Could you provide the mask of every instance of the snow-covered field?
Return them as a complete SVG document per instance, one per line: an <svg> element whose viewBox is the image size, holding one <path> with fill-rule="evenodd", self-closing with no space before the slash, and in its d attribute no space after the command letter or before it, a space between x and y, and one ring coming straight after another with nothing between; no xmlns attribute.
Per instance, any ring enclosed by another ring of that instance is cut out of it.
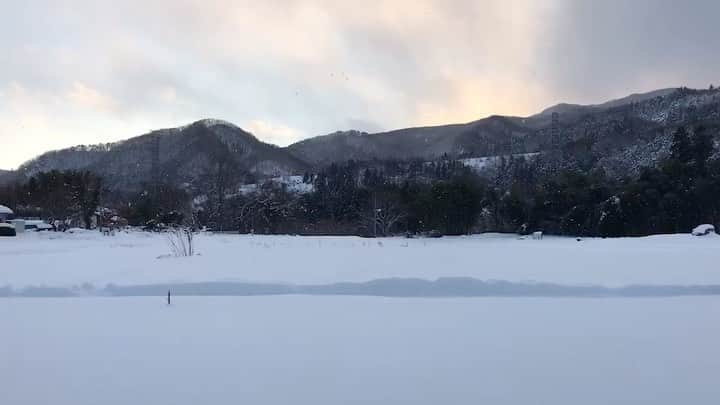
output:
<svg viewBox="0 0 720 405"><path fill-rule="evenodd" d="M88 405L169 404L177 405L212 404L551 404L555 405L662 404L715 405L720 397L718 343L720 339L720 300L713 297L646 299L570 299L550 298L402 299L394 298L285 296L281 297L179 297L170 308L159 297L127 298L8 298L0 300L0 403L5 405L46 404Z"/></svg>
<svg viewBox="0 0 720 405"><path fill-rule="evenodd" d="M546 237L542 240L518 240L516 236L495 234L435 239L328 237L201 235L195 239L199 256L188 258L166 257L171 251L164 236L141 232L121 233L111 237L103 237L98 232L51 233L28 233L16 238L0 238L0 287L7 285L17 288L28 286L70 287L89 283L100 288L111 282L118 285L212 281L239 281L307 284L311 283L358 282L395 277L430 279L442 277L472 277L484 280L535 281L577 285L588 284L615 286L634 284L706 285L720 283L720 236L694 237L690 235L662 235L644 238L586 239L579 242L572 238Z"/></svg>
<svg viewBox="0 0 720 405"><path fill-rule="evenodd" d="M162 296L126 297L92 296L107 284L131 286L209 282L247 282L303 285L369 281L396 277L431 280L447 277L470 277L480 280L504 280L535 285L531 281L571 286L596 285L614 287L632 285L720 286L720 238L716 236L664 235L645 238L599 239L546 238L540 241L500 235L429 239L212 235L197 236L198 257L169 258L170 249L163 235L134 232L104 237L95 232L32 233L0 240L0 292L31 287L80 287L91 296L67 298L0 297L0 405L166 404L481 404L716 404L719 397L720 294L679 297L548 298L512 297L496 298L392 298L364 296L271 295L250 297L176 296L169 307Z"/></svg>

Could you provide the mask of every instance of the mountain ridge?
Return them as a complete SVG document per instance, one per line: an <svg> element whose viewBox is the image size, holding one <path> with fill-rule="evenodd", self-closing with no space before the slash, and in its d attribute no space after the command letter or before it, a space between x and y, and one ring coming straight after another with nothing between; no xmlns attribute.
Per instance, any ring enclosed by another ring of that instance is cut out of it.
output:
<svg viewBox="0 0 720 405"><path fill-rule="evenodd" d="M211 119L204 119L180 127L155 130L142 135L107 144L80 146L47 152L21 165L16 172L27 179L40 171L55 170L90 170L102 176L113 189L137 189L141 183L150 181L153 176L161 176L161 181L192 184L211 171L214 163L219 159L226 159L241 175L273 175L307 169L306 164L287 154L279 147L260 141L253 135L226 121Z"/></svg>
<svg viewBox="0 0 720 405"><path fill-rule="evenodd" d="M720 91L680 88L665 88L643 93L639 93L593 105L557 104L529 117L518 117L494 115L466 123L404 128L375 133L350 130L313 137L282 147L263 142L249 132L227 121L212 119L204 119L179 127L161 129L113 143L73 147L45 153L22 164L14 174L27 178L40 171L55 169L88 169L108 178L111 186L123 189L132 189L159 172L168 182L192 184L208 171L219 154L231 156L231 161L244 176L264 177L297 174L335 162L350 160L368 161L397 159L402 160L413 159L430 160L445 156L464 158L547 152L553 150L561 150L587 169L598 167L611 173L633 172L643 165L650 165L669 150L669 133L675 126L709 122L712 127L720 121ZM158 142L159 158L153 167L153 142ZM558 120L553 123L552 112L559 112ZM14 177L5 173L0 178Z"/></svg>

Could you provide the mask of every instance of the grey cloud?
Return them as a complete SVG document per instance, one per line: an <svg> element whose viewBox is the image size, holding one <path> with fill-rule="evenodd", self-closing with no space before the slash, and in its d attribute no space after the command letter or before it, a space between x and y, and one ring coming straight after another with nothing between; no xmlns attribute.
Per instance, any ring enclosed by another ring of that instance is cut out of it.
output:
<svg viewBox="0 0 720 405"><path fill-rule="evenodd" d="M547 81L551 92L558 101L562 98L585 102L596 101L640 90L684 85L702 87L720 79L719 69L720 63L720 31L717 24L720 19L720 2L713 0L693 0L685 1L661 0L611 1L568 0L551 26L541 67L541 78Z"/></svg>
<svg viewBox="0 0 720 405"><path fill-rule="evenodd" d="M495 113L526 115L555 102L597 102L639 90L678 85L703 86L720 81L720 32L717 27L720 3L714 0L677 2L669 0L605 1L576 0L520 1L484 0L397 0L392 2L373 0L360 4L323 0L308 1L278 0L272 2L201 0L52 1L30 0L6 5L2 14L9 16L0 28L0 94L14 94L13 85L24 90L22 101L0 104L0 141L22 151L0 156L0 167L13 167L38 152L38 145L68 146L93 139L102 142L138 135L135 131L182 124L204 117L224 118L242 126L260 122L288 133L310 136L351 128L369 131L452 121L467 121ZM100 111L82 110L92 104L70 106L62 99L72 88L84 88L113 107ZM11 130L20 119L35 131L30 135Z"/></svg>

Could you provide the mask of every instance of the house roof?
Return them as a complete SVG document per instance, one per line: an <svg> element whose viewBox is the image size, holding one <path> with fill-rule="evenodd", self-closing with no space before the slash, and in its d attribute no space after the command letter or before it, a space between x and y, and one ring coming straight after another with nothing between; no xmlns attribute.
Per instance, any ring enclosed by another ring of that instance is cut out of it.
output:
<svg viewBox="0 0 720 405"><path fill-rule="evenodd" d="M13 211L9 208L3 205L0 205L0 214L13 214Z"/></svg>

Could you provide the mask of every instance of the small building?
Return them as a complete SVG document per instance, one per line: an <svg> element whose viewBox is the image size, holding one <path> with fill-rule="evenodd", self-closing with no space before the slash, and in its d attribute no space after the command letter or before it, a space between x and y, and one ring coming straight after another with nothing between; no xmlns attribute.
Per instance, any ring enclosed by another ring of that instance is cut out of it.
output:
<svg viewBox="0 0 720 405"><path fill-rule="evenodd" d="M11 209L3 205L0 205L0 222L4 222L13 217L14 213Z"/></svg>

